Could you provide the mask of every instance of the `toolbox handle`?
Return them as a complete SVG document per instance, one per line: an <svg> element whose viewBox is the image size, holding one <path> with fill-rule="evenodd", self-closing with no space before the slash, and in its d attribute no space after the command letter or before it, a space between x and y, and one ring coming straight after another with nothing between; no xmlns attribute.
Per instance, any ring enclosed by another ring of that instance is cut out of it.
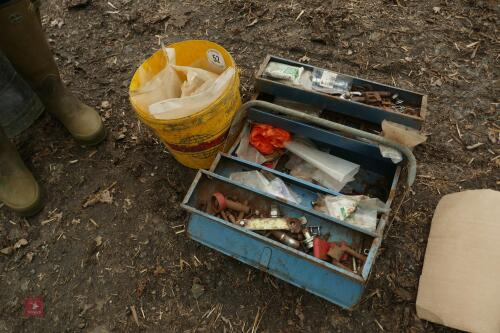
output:
<svg viewBox="0 0 500 333"><path fill-rule="evenodd" d="M229 137L233 136L238 129L237 123L246 117L247 110L253 107L267 109L279 113L298 118L304 121L333 130L350 134L358 137L367 139L390 147L399 151L406 156L408 163L407 183L410 188L413 184L416 176L416 160L411 150L407 147L381 136L370 133L354 128L334 122L314 116L292 109L271 103L259 100L253 100L245 103L241 106L236 115L237 122L234 122L230 129Z"/></svg>

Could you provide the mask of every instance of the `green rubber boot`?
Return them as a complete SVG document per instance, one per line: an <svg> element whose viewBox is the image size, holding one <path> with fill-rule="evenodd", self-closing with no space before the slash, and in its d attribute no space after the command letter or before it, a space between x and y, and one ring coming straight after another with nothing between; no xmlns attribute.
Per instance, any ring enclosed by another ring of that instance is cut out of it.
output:
<svg viewBox="0 0 500 333"><path fill-rule="evenodd" d="M57 66L54 60L40 23L38 8L29 0L12 0L0 6L0 47L15 68L37 93L48 111L58 119L63 124L76 140L83 144L92 145L97 144L105 138L106 134L102 121L97 111L78 100L62 83Z"/></svg>
<svg viewBox="0 0 500 333"><path fill-rule="evenodd" d="M9 140L0 127L0 201L17 213L22 216L31 216L39 212L42 207L41 194L40 187L32 174L26 167L13 144Z"/></svg>

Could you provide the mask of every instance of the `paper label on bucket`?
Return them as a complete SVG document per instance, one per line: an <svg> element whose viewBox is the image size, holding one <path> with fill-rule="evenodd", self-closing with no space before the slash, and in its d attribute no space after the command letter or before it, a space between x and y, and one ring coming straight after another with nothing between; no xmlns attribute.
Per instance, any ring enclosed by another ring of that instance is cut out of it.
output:
<svg viewBox="0 0 500 333"><path fill-rule="evenodd" d="M208 50L207 51L207 58L210 63L216 66L221 68L225 68L225 62L223 57L220 52L214 49L210 49Z"/></svg>

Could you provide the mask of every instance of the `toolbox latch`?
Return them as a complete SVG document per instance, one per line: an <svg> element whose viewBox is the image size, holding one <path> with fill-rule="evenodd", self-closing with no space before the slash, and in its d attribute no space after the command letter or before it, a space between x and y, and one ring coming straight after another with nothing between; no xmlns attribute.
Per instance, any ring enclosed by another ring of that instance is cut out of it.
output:
<svg viewBox="0 0 500 333"><path fill-rule="evenodd" d="M272 254L272 250L268 247L265 247L262 252L261 255L259 263L263 268L268 268L271 258Z"/></svg>

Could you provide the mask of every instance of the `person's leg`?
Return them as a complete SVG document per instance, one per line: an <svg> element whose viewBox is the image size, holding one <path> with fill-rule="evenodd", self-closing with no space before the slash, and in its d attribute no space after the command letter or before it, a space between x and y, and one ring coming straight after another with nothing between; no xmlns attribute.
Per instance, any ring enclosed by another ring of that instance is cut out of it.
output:
<svg viewBox="0 0 500 333"><path fill-rule="evenodd" d="M23 162L15 147L7 137L0 126L0 201L19 214L25 216L30 216L35 214L42 208L40 188L32 174L27 168Z"/></svg>
<svg viewBox="0 0 500 333"><path fill-rule="evenodd" d="M19 134L33 124L36 119L40 116L44 109L42 103L38 97L28 84L22 79L12 66L10 62L4 55L0 48L0 125L4 130L6 135L11 138Z"/></svg>
<svg viewBox="0 0 500 333"><path fill-rule="evenodd" d="M36 6L29 0L0 0L0 48L9 59L15 68L21 75L34 89L50 113L60 120L72 135L81 142L87 144L97 144L105 138L105 130L99 114L93 109L79 101L76 97L69 92L60 79L59 72L42 29Z"/></svg>
<svg viewBox="0 0 500 333"><path fill-rule="evenodd" d="M0 50L0 202L22 215L33 215L42 207L39 187L34 178L22 161L13 144L11 144L8 138L17 135L30 126L39 116L43 111L43 106L40 100L29 86L16 72L8 60Z"/></svg>

